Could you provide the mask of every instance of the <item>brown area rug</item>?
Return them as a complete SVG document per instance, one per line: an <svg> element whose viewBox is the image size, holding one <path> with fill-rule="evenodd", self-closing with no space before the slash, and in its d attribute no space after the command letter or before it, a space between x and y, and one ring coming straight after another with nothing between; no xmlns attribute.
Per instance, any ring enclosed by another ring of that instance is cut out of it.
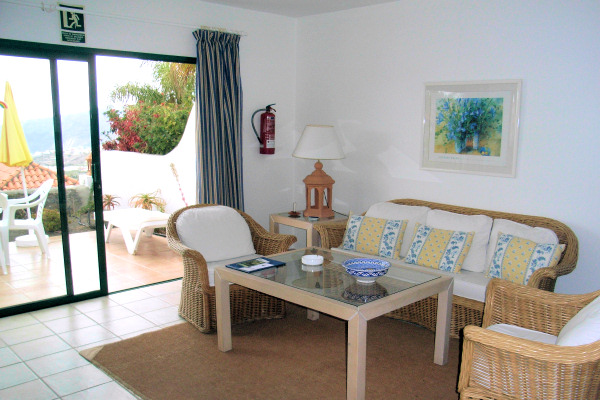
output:
<svg viewBox="0 0 600 400"><path fill-rule="evenodd" d="M346 323L322 314L317 322L306 319L306 309L290 305L285 319L257 322L233 327L233 350L226 353L218 351L216 334L202 334L190 324L184 323L122 341L82 351L82 355L141 397L147 399L345 399L346 359ZM456 391L459 360L459 340L450 339L449 363L443 367L433 363L434 334L426 329L396 320L383 317L368 322L366 399L458 399Z"/></svg>

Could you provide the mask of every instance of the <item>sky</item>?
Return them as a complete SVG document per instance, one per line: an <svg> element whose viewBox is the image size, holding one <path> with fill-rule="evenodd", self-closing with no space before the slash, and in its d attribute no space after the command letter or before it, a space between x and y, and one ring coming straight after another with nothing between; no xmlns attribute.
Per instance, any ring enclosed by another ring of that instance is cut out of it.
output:
<svg viewBox="0 0 600 400"><path fill-rule="evenodd" d="M21 121L52 117L52 110L50 80L50 65L48 60L22 57L0 56L0 99L4 100L5 82L10 82L18 114ZM143 63L142 60L103 56L97 58L97 82L99 109L101 113L107 110L110 105L109 95L116 85L121 85L129 82L148 83L153 82L151 63ZM87 63L80 61L70 61L62 60L58 62L59 80L59 91L61 114L65 115L85 112L89 109Z"/></svg>

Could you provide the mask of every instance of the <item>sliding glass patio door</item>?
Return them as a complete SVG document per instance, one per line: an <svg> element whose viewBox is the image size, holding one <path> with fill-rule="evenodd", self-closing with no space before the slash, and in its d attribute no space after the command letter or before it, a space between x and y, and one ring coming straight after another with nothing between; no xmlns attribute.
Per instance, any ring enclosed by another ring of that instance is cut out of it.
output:
<svg viewBox="0 0 600 400"><path fill-rule="evenodd" d="M31 194L45 181L53 179L53 187L47 197L42 217L43 223L48 239L48 251L44 254L36 240L25 241L19 239L28 231L12 231L9 240L9 263L0 275L0 316L96 296L107 293L106 269L104 259L103 225L94 218L101 195L99 170L94 163L99 157L99 148L94 58L54 55L30 57L25 54L10 55L0 51L0 77L9 82L18 114L33 161L22 173L18 168L2 165L1 190L11 198L23 198L25 186Z"/></svg>
<svg viewBox="0 0 600 400"><path fill-rule="evenodd" d="M29 248L17 243L15 237L28 232L12 232L9 246L9 265L0 271L0 317L104 295L113 292L183 277L183 267L180 257L168 248L164 231L142 237L136 252L127 249L124 239L129 233L135 235L135 227L130 233L115 227L108 243L104 239L105 224L103 217L105 212L140 207L169 213L188 204L183 194L187 185L195 194L195 175L189 175L197 169L188 161L195 161L194 130L186 128L193 102L195 86L195 58L112 51L71 46L62 46L0 39L0 86L5 80L10 82L33 161L25 171L29 192L34 191L44 180L53 179L54 185L47 199L43 219L49 243L49 250L44 255L35 241ZM22 198L24 193L15 169L0 163L0 191L12 198ZM187 142L179 142L185 135Z"/></svg>

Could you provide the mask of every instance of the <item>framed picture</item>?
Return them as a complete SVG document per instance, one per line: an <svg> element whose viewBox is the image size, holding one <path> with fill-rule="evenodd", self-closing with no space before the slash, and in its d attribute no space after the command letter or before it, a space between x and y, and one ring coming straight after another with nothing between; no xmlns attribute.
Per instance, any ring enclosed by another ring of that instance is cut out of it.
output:
<svg viewBox="0 0 600 400"><path fill-rule="evenodd" d="M423 146L421 168L453 172L515 177L521 86L521 80L505 80L501 81L425 83L425 100Z"/></svg>

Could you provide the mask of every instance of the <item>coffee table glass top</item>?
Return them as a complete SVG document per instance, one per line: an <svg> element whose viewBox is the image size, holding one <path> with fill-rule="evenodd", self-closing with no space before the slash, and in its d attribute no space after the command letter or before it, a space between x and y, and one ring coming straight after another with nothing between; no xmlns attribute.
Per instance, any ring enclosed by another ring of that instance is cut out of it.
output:
<svg viewBox="0 0 600 400"><path fill-rule="evenodd" d="M346 303L359 306L430 281L440 278L440 274L430 273L425 273L392 265L386 275L378 278L374 283L360 283L352 276L347 273L342 265L343 261L354 257L339 253L334 253L318 248L311 248L298 250L278 255L269 256L269 258L285 262L284 266L270 268L250 273L257 276ZM320 266L310 266L302 264L301 257L307 254L318 254L324 256L324 263Z"/></svg>

